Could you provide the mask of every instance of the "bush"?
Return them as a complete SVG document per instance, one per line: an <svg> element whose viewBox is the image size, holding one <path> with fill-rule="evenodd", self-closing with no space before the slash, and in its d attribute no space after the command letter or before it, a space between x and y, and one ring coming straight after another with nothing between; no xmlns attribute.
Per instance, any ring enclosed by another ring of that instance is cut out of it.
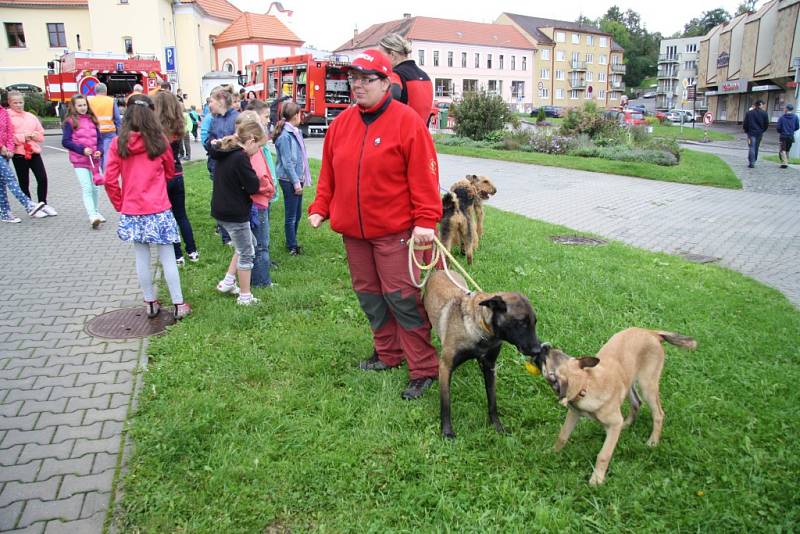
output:
<svg viewBox="0 0 800 534"><path fill-rule="evenodd" d="M566 154L575 143L574 138L567 137L556 134L551 131L536 130L529 134L529 139L528 144L531 148L529 149L536 152L551 154Z"/></svg>
<svg viewBox="0 0 800 534"><path fill-rule="evenodd" d="M637 162L650 163L665 166L672 166L678 164L678 159L672 153L662 150L647 148L630 147L622 145L604 147L592 146L581 146L571 149L569 155L588 157L597 157L611 160Z"/></svg>
<svg viewBox="0 0 800 534"><path fill-rule="evenodd" d="M538 113L536 122L540 124L546 121L546 115L545 111L543 107L540 107Z"/></svg>
<svg viewBox="0 0 800 534"><path fill-rule="evenodd" d="M457 135L475 140L483 140L493 131L502 130L508 122L515 127L520 123L518 117L510 111L500 96L494 95L489 95L484 92L477 93L467 93L462 101L455 105L451 106L450 111L456 121L454 130Z"/></svg>
<svg viewBox="0 0 800 534"><path fill-rule="evenodd" d="M613 140L619 140L622 136L622 130L619 124L614 120L606 118L602 115L593 102L586 102L582 108L573 108L568 111L560 129L561 136L576 136L582 134L587 134L591 139L602 138Z"/></svg>
<svg viewBox="0 0 800 534"><path fill-rule="evenodd" d="M54 106L46 100L43 93L24 93L25 103L25 110L30 112L40 117L47 116L54 116Z"/></svg>

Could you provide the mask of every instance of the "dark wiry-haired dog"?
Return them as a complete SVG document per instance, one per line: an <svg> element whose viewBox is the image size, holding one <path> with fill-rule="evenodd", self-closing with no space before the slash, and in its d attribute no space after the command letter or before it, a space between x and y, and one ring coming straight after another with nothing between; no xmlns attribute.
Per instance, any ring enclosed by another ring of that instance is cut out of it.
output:
<svg viewBox="0 0 800 534"><path fill-rule="evenodd" d="M475 225L472 215L474 203L478 193L473 186L465 180L460 180L463 184L450 193L446 193L442 198L443 213L440 225L441 243L450 251L454 245L459 245L466 256L468 264L472 264L474 252L478 239Z"/></svg>
<svg viewBox="0 0 800 534"><path fill-rule="evenodd" d="M504 430L497 413L495 389L495 366L503 341L507 341L532 358L539 358L542 348L535 331L536 317L529 301L523 294L514 292L483 293L479 292L467 294L451 280L444 271L435 271L428 278L425 285L424 306L434 330L440 339L442 348L439 360L440 411L441 431L445 437L453 438L450 407L450 381L453 371L462 363L471 359L477 359L483 373L490 421L500 433ZM467 287L464 279L456 273L449 273L462 287Z"/></svg>

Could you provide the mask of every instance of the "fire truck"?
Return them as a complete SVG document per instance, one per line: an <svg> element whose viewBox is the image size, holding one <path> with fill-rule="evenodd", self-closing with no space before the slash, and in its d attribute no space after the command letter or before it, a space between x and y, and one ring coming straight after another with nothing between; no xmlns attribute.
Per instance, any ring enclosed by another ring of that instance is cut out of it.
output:
<svg viewBox="0 0 800 534"><path fill-rule="evenodd" d="M301 108L301 130L304 136L315 134L324 134L332 120L351 104L351 95L346 69L349 64L349 59L342 56L329 56L322 58L316 58L311 54L274 58L250 64L247 73L249 78L244 90L255 92L258 98L270 103L285 96L291 97Z"/></svg>
<svg viewBox="0 0 800 534"><path fill-rule="evenodd" d="M93 97L95 88L98 83L105 83L108 89L107 96L122 97L130 94L137 83L147 92L158 87L167 78L161 71L160 61L153 55L134 55L77 51L66 53L56 60L48 63L48 72L45 76L45 89L46 97L49 101L65 103L76 93Z"/></svg>

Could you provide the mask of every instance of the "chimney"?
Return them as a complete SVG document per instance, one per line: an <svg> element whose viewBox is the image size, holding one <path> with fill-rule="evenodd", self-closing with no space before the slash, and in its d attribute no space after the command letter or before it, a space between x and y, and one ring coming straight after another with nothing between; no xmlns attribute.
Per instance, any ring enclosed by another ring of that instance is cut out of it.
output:
<svg viewBox="0 0 800 534"><path fill-rule="evenodd" d="M409 19L411 18L411 14L409 13L404 13L403 16L404 19Z"/></svg>
<svg viewBox="0 0 800 534"><path fill-rule="evenodd" d="M358 31L356 26L353 32L353 46L356 46L357 40Z"/></svg>

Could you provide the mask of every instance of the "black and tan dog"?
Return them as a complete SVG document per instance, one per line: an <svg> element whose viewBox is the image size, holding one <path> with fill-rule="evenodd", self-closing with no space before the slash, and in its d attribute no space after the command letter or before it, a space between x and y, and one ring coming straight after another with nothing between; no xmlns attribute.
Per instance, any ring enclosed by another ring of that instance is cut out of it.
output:
<svg viewBox="0 0 800 534"><path fill-rule="evenodd" d="M465 183L463 187L458 187L453 191L445 194L442 198L443 212L440 224L440 233L443 246L449 251L456 245L460 246L467 259L468 264L472 264L475 248L478 238L473 217L475 200L477 196L477 192L473 186L465 180L459 180Z"/></svg>
<svg viewBox="0 0 800 534"><path fill-rule="evenodd" d="M482 205L483 201L487 200L497 192L496 187L489 178L485 176L467 175L466 180L470 182L477 192L477 196L473 208L476 231L479 238L483 236L483 228L484 214Z"/></svg>
<svg viewBox="0 0 800 534"><path fill-rule="evenodd" d="M513 344L525 355L536 357L541 353L541 345L535 333L536 317L528 299L524 295L514 292L484 293L466 293L449 279L444 271L436 271L429 276L425 285L424 305L431 323L441 342L442 349L439 361L440 411L441 431L445 437L453 438L450 407L450 381L453 371L462 363L471 359L477 359L482 371L487 398L489 419L499 432L505 431L497 414L495 387L495 365L503 340ZM462 287L466 287L463 277L455 273L449 273Z"/></svg>
<svg viewBox="0 0 800 534"><path fill-rule="evenodd" d="M661 436L664 414L660 401L659 382L665 359L663 341L683 348L694 349L697 345L694 339L676 333L635 328L629 328L613 335L594 357L573 358L558 350L545 346L540 354L534 360L558 396L560 403L567 407L569 411L555 445L556 452L563 448L581 417L585 415L599 421L606 429L606 438L597 458L589 484L594 485L602 484L621 431L635 421L641 402L634 385L639 385L641 393L651 410L653 422L652 432L647 442L648 446L657 446ZM631 408L627 417L623 420L621 408L626 396L630 398Z"/></svg>

